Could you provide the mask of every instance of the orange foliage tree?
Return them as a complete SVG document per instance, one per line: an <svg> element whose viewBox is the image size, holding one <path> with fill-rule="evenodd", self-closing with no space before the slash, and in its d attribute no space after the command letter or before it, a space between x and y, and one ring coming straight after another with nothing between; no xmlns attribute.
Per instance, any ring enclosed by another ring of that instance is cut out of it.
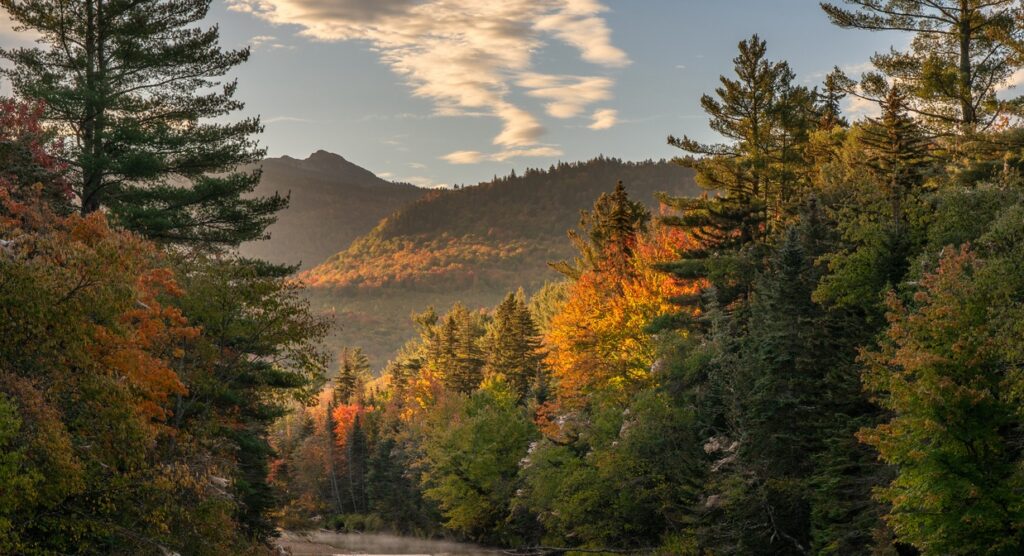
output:
<svg viewBox="0 0 1024 556"><path fill-rule="evenodd" d="M545 337L548 365L555 385L556 401L544 409L543 414L551 415L581 408L593 395L610 396L621 400L652 382L656 351L655 338L646 330L651 320L679 309L669 301L675 297L695 293L699 287L693 283L684 283L657 269L656 264L673 260L680 248L689 246L693 240L678 229L658 226L649 234L638 237L628 257L608 253L596 269L586 271L572 284L568 301L553 318Z"/></svg>

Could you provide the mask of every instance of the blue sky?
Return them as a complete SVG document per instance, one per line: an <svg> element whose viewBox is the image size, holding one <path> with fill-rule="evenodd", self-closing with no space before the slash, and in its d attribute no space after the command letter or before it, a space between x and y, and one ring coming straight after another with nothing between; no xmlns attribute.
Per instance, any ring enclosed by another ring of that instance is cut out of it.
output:
<svg viewBox="0 0 1024 556"><path fill-rule="evenodd" d="M768 41L770 58L789 60L800 81L815 85L835 64L859 73L873 52L907 42L903 36L842 30L832 26L813 0L216 0L209 18L220 26L224 47L254 46L253 58L235 72L248 112L261 114L267 126L262 141L271 156L304 157L319 148L335 152L383 176L428 186L479 181L525 167L544 167L558 160L581 160L601 154L633 160L674 156L675 151L664 143L668 133L714 140L699 106L700 95L715 88L719 74L730 73L737 42L756 32ZM7 45L18 41L0 19L0 41Z"/></svg>

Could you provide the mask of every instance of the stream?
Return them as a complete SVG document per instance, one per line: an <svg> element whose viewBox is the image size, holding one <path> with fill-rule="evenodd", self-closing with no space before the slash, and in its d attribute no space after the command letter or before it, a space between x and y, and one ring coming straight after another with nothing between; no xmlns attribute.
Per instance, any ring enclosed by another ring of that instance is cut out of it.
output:
<svg viewBox="0 0 1024 556"><path fill-rule="evenodd" d="M349 534L323 530L297 532L284 531L276 543L280 553L295 556L348 556L361 555L384 556L457 556L493 556L502 554L501 549L490 549L470 544L439 540L428 540L383 534Z"/></svg>

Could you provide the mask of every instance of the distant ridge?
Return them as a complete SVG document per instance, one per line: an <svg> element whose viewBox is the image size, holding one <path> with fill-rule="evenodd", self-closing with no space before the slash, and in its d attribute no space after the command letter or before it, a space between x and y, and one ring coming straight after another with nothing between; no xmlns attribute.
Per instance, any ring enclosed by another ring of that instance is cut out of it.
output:
<svg viewBox="0 0 1024 556"><path fill-rule="evenodd" d="M337 339L338 345L362 346L379 366L412 334L409 312L424 310L429 304L443 310L457 300L479 307L495 305L506 292L522 287L530 292L559 277L546 263L571 257L574 253L565 232L577 224L580 210L591 207L600 193L613 190L617 181L622 179L630 196L657 211L656 192L663 191L676 195L695 195L699 192L692 171L666 161L625 162L619 159L600 157L584 163L562 163L544 170L533 169L474 186L451 190L432 190L385 218L374 229L299 277L312 288L310 295L323 310L338 313L343 330Z"/></svg>
<svg viewBox="0 0 1024 556"><path fill-rule="evenodd" d="M262 162L263 173L261 181L254 194L263 195L279 192L291 195L290 207L278 214L278 222L269 229L272 240L244 244L240 250L243 255L257 257L281 264L302 264L302 268L310 268L349 244L353 240L371 230L380 219L423 195L426 191L410 184L390 182L334 153L318 150L305 159L298 159L288 156L267 159Z"/></svg>

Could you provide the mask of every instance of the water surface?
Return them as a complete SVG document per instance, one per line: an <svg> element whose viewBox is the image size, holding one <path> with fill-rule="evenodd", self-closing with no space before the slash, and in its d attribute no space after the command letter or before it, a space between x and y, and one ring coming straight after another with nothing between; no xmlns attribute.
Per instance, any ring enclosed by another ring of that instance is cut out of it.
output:
<svg viewBox="0 0 1024 556"><path fill-rule="evenodd" d="M504 553L499 549L490 549L469 544L437 540L426 540L383 534L346 534L323 530L299 532L284 532L276 544L296 556L346 556L361 555L384 556L494 556Z"/></svg>

